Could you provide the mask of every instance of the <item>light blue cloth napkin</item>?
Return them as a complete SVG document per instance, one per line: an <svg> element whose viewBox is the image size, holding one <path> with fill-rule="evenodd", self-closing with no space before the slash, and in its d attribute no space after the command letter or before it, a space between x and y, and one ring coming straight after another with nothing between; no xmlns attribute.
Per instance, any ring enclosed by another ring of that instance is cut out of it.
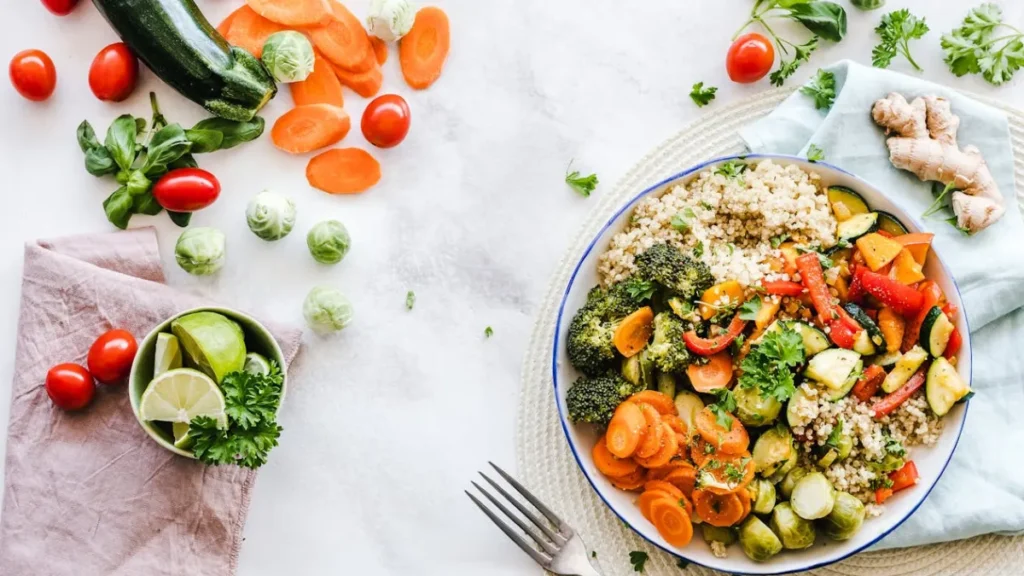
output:
<svg viewBox="0 0 1024 576"><path fill-rule="evenodd" d="M825 152L825 161L855 174L876 186L935 235L934 245L957 280L971 329L973 348L973 387L977 393L971 401L965 428L952 461L930 496L912 517L880 543L874 549L904 547L966 538L985 533L1024 533L1024 309L1024 229L1014 187L1014 164L1008 124L1005 114L947 88L900 74L841 60L827 69L835 74L837 95L831 110L816 110L811 97L796 92L765 118L740 132L751 151L803 155L812 143ZM924 183L911 173L895 169L889 162L883 129L873 122L870 113L873 102L891 92L900 92L909 100L922 95L946 96L961 119L958 141L961 147L972 144L980 149L1004 197L1007 211L1001 220L971 237L966 237L942 220L952 213L919 218L933 201L932 183Z"/></svg>

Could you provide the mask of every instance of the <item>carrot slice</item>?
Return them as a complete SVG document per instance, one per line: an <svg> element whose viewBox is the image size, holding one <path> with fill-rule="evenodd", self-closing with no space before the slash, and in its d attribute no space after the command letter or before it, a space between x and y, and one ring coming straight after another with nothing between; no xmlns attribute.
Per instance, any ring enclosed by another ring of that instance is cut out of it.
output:
<svg viewBox="0 0 1024 576"><path fill-rule="evenodd" d="M700 518L712 526L727 527L734 525L744 517L744 506L740 497L735 493L720 495L701 489L694 489L693 494L693 502L696 513Z"/></svg>
<svg viewBox="0 0 1024 576"><path fill-rule="evenodd" d="M650 508L651 520L661 536L672 546L685 547L693 538L693 527L690 516L680 502L667 498L654 501Z"/></svg>
<svg viewBox="0 0 1024 576"><path fill-rule="evenodd" d="M694 466L684 462L682 466L677 467L666 475L663 480L679 488L685 495L691 496L695 486L697 471Z"/></svg>
<svg viewBox="0 0 1024 576"><path fill-rule="evenodd" d="M649 521L652 521L651 510L651 505L657 500L670 497L668 494L660 490L647 490L645 487L645 491L640 496L637 501L637 505L639 508L643 517Z"/></svg>
<svg viewBox="0 0 1024 576"><path fill-rule="evenodd" d="M652 456L648 458L636 458L638 464L645 468L659 468L671 461L671 459L677 456L679 447L677 437L667 424L662 423L663 437L661 449Z"/></svg>
<svg viewBox="0 0 1024 576"><path fill-rule="evenodd" d="M399 54L402 73L408 85L415 89L426 89L440 77L450 46L450 32L448 18L444 11L436 7L424 7L417 12L414 24L410 30L399 42Z"/></svg>
<svg viewBox="0 0 1024 576"><path fill-rule="evenodd" d="M315 52L315 58L313 71L305 80L288 84L296 107L314 104L327 104L343 108L344 102L342 86L329 62L319 52Z"/></svg>
<svg viewBox="0 0 1024 576"><path fill-rule="evenodd" d="M648 480L663 480L672 472L683 467L692 467L692 464L682 458L673 458L669 463L661 467L650 469L648 471Z"/></svg>
<svg viewBox="0 0 1024 576"><path fill-rule="evenodd" d="M644 432L646 425L646 420L638 404L631 402L624 402L617 407L607 427L606 438L607 447L612 454L620 458L627 458L633 455L643 439Z"/></svg>
<svg viewBox="0 0 1024 576"><path fill-rule="evenodd" d="M607 448L605 437L602 436L596 443L592 451L592 457L595 465L602 474L611 478L619 478L627 476L637 471L639 466L633 459L620 459L611 454Z"/></svg>
<svg viewBox="0 0 1024 576"><path fill-rule="evenodd" d="M724 494L737 492L746 488L753 479L755 471L755 464L749 454L742 455L719 455L708 459L701 467L699 471L702 489L718 494Z"/></svg>
<svg viewBox="0 0 1024 576"><path fill-rule="evenodd" d="M381 178L380 164L366 151L356 148L340 148L326 151L312 158L307 165L306 172L307 181L313 187L331 194L350 194L362 192L374 186Z"/></svg>
<svg viewBox="0 0 1024 576"><path fill-rule="evenodd" d="M661 449L664 431L661 426L662 420L660 415L655 408L648 404L639 404L646 422L642 440L634 455L641 458L647 458L655 454Z"/></svg>
<svg viewBox="0 0 1024 576"><path fill-rule="evenodd" d="M296 107L283 115L275 122L271 132L272 142L281 150L295 154L305 153L337 143L347 134L350 128L350 118L343 108L326 104L313 104Z"/></svg>
<svg viewBox="0 0 1024 576"><path fill-rule="evenodd" d="M749 445L749 436L744 426L735 416L731 416L731 428L723 427L717 423L716 416L710 407L706 407L696 415L695 424L697 431L704 440L713 445L719 454L740 454L746 451Z"/></svg>
<svg viewBox="0 0 1024 576"><path fill-rule="evenodd" d="M316 26L329 20L331 16L330 6L323 0L246 0L247 5L264 18L286 26Z"/></svg>
<svg viewBox="0 0 1024 576"><path fill-rule="evenodd" d="M736 522L740 522L743 520L750 514L752 507L752 501L753 499L749 490L743 489L736 493L740 500L743 510L740 519Z"/></svg>
<svg viewBox="0 0 1024 576"><path fill-rule="evenodd" d="M370 42L360 20L342 4L336 0L330 0L330 11L333 17L324 25L306 30L314 45L330 60L337 65L350 70L365 71L368 57L370 63L375 62Z"/></svg>
<svg viewBox="0 0 1024 576"><path fill-rule="evenodd" d="M716 452L714 445L706 442L699 434L695 434L692 438L690 444L690 458L697 467L703 466L706 461L713 456Z"/></svg>
<svg viewBox="0 0 1024 576"><path fill-rule="evenodd" d="M673 399L662 393L652 390L645 390L632 395L629 400L638 403L650 404L662 415L678 415Z"/></svg>
<svg viewBox="0 0 1024 576"><path fill-rule="evenodd" d="M620 323L613 334L613 342L619 353L628 358L640 352L647 344L653 332L653 323L654 313L650 307L644 307L626 316Z"/></svg>
<svg viewBox="0 0 1024 576"><path fill-rule="evenodd" d="M262 16L247 5L235 11L229 18L231 19L230 25L224 34L226 40L231 44L244 49L257 58L261 58L263 46L269 36L287 28Z"/></svg>
<svg viewBox="0 0 1024 576"><path fill-rule="evenodd" d="M620 478L614 478L610 479L611 484L620 490L629 491L637 490L643 486L646 481L646 470L642 468L638 468L634 473Z"/></svg>
<svg viewBox="0 0 1024 576"><path fill-rule="evenodd" d="M379 66L374 62L372 67L368 70L364 72L353 72L337 66L333 66L336 75L341 83L363 97L369 98L377 94L381 87L383 80L382 72Z"/></svg>
<svg viewBox="0 0 1024 576"><path fill-rule="evenodd" d="M229 30L237 14L243 10L249 8L243 4L243 7L237 9L228 15L221 23L217 25L216 29L220 34L226 38Z"/></svg>
<svg viewBox="0 0 1024 576"><path fill-rule="evenodd" d="M728 388L733 376L733 360L728 351L723 351L708 357L707 364L692 364L687 367L686 373L695 391L702 393L709 393L715 389Z"/></svg>
<svg viewBox="0 0 1024 576"><path fill-rule="evenodd" d="M369 38L374 55L378 65L382 65L388 60L388 48L386 43L382 40L374 36L370 36Z"/></svg>
<svg viewBox="0 0 1024 576"><path fill-rule="evenodd" d="M675 486L665 481L653 480L648 479L644 486L644 490L647 491L655 490L664 492L668 496L678 499L684 496L683 492Z"/></svg>

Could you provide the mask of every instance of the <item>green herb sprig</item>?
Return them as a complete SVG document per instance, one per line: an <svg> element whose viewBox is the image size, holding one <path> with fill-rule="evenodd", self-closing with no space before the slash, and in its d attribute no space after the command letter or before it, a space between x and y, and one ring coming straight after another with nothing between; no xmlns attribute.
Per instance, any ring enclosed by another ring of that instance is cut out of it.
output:
<svg viewBox="0 0 1024 576"><path fill-rule="evenodd" d="M814 77L801 88L800 92L811 97L814 101L816 109L830 109L834 103L836 95L835 89L836 85L835 76L832 72L819 69Z"/></svg>
<svg viewBox="0 0 1024 576"><path fill-rule="evenodd" d="M1024 31L1003 21L1002 10L995 3L984 3L970 10L960 26L941 37L941 46L944 53L944 60L954 75L979 74L991 84L999 85L1009 81L1017 70L1024 66Z"/></svg>
<svg viewBox="0 0 1024 576"><path fill-rule="evenodd" d="M699 107L703 107L711 103L716 98L717 87L712 86L704 87L704 82L698 82L693 85L689 95L692 101Z"/></svg>
<svg viewBox="0 0 1024 576"><path fill-rule="evenodd" d="M565 181L570 187L583 197L589 197L596 188L599 182L598 178L596 174L591 174L583 177L578 170L571 170L572 164L571 160L566 170Z"/></svg>
<svg viewBox="0 0 1024 576"><path fill-rule="evenodd" d="M761 396L766 398L771 397L781 402L787 401L795 392L794 369L805 361L805 354L802 337L793 329L783 325L781 330L766 332L759 343L751 348L750 352L741 363L741 375L737 384L744 389L757 388Z"/></svg>
<svg viewBox="0 0 1024 576"><path fill-rule="evenodd" d="M929 30L924 18L919 18L904 8L883 15L880 22L875 31L881 39L880 43L872 49L872 65L881 68L888 68L894 58L898 55L904 56L911 65L918 71L922 71L921 66L912 58L909 45L910 40L922 38Z"/></svg>

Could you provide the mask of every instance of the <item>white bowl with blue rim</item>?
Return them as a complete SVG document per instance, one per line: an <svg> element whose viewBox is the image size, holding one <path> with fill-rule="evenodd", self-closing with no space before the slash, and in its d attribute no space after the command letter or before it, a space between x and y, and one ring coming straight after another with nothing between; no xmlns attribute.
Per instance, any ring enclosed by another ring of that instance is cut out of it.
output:
<svg viewBox="0 0 1024 576"><path fill-rule="evenodd" d="M617 489L595 468L590 453L599 435L592 425L584 424L575 425L567 420L566 390L580 375L568 360L565 348L566 335L572 316L585 302L588 291L599 282L597 270L599 256L607 247L613 236L627 226L632 209L644 198L660 195L673 186L690 181L703 171L730 160L741 159L754 162L767 159L782 165L794 164L819 175L823 186L846 186L862 196L872 210L882 210L896 216L910 232L924 231L915 219L902 210L879 190L856 176L828 164L791 156L754 154L740 157L720 158L689 168L645 190L619 209L603 227L578 260L558 310L556 333L552 350L552 370L557 406L563 430L579 467L601 499L623 522L644 538L662 550L696 564L725 572L747 574L780 574L812 569L836 562L869 548L895 529L914 513L932 490L946 468L958 443L967 414L968 402L958 403L943 419L944 426L938 442L930 446L919 445L912 448L911 454L920 474L920 480L915 487L898 492L885 503L885 511L881 516L866 519L861 529L848 541L836 542L819 533L814 546L800 551L785 550L766 562L754 562L745 555L738 544L730 545L726 559L715 557L695 526L694 538L688 546L679 549L669 545L650 522L643 518L635 502L638 494ZM924 268L926 276L940 285L948 300L963 310L964 306L959 291L940 254L932 250ZM971 341L965 313L958 315L957 328L964 337L956 368L967 383L971 384Z"/></svg>

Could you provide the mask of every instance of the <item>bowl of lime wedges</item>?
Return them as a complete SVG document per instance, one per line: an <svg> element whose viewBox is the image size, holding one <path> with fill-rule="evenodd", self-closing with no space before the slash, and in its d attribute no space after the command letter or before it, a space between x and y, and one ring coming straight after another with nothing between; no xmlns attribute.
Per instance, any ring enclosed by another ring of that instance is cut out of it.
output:
<svg viewBox="0 0 1024 576"><path fill-rule="evenodd" d="M190 458L197 458L197 451L206 453L202 460L214 463L236 463L254 468L265 462L266 453L277 441L276 414L285 396L286 382L282 350L268 329L250 316L228 308L204 307L181 312L159 323L141 342L129 376L129 392L132 409L140 425L152 439L169 451ZM233 435L259 435L260 448L231 455Z"/></svg>

